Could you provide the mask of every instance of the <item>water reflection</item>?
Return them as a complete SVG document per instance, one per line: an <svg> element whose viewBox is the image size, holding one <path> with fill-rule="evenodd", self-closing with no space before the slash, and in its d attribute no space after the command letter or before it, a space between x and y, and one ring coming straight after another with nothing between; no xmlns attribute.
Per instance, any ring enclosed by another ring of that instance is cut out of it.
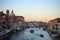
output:
<svg viewBox="0 0 60 40"><path fill-rule="evenodd" d="M23 32L19 32L17 36L17 33L15 33L11 38L11 40L52 40L48 33L45 31L43 31L42 27L41 29L37 28L29 28L25 29ZM31 33L31 31L32 30L35 32Z"/></svg>

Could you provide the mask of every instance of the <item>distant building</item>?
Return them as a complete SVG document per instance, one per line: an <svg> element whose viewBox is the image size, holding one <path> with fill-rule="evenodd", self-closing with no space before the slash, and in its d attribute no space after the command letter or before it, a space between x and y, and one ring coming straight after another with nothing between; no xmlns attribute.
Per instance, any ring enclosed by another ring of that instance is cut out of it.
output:
<svg viewBox="0 0 60 40"><path fill-rule="evenodd" d="M24 21L24 17L22 16L17 16L18 18L18 20L23 21Z"/></svg>
<svg viewBox="0 0 60 40"><path fill-rule="evenodd" d="M39 24L40 27L46 27L44 28L49 27L48 25L50 25L48 23L40 21Z"/></svg>
<svg viewBox="0 0 60 40"><path fill-rule="evenodd" d="M3 11L0 11L0 29L2 29L6 28L6 26L5 15Z"/></svg>
<svg viewBox="0 0 60 40"><path fill-rule="evenodd" d="M32 22L27 22L29 29L30 27L33 28L34 27Z"/></svg>
<svg viewBox="0 0 60 40"><path fill-rule="evenodd" d="M3 22L3 29L7 28L6 27L6 23L5 16L6 15L2 10L2 14Z"/></svg>
<svg viewBox="0 0 60 40"><path fill-rule="evenodd" d="M50 29L53 31L57 31L60 35L60 18L57 18L49 21L50 27Z"/></svg>
<svg viewBox="0 0 60 40"><path fill-rule="evenodd" d="M18 24L20 28L26 28L27 26L27 24L25 20L23 19L26 19L22 16L16 16L16 17L19 22L19 24Z"/></svg>
<svg viewBox="0 0 60 40"><path fill-rule="evenodd" d="M60 23L60 18L55 18L57 19L50 20L49 22L51 29L55 29L58 28L58 23Z"/></svg>
<svg viewBox="0 0 60 40"><path fill-rule="evenodd" d="M32 22L27 22L29 27L48 27L48 23L39 21L38 22L36 21L30 21Z"/></svg>
<svg viewBox="0 0 60 40"><path fill-rule="evenodd" d="M3 22L2 13L0 11L0 30L1 32L3 27L2 26Z"/></svg>
<svg viewBox="0 0 60 40"><path fill-rule="evenodd" d="M7 28L10 28L10 21L9 12L10 14L9 10L6 10L6 14L5 17Z"/></svg>
<svg viewBox="0 0 60 40"><path fill-rule="evenodd" d="M32 22L34 27L39 27L39 22L35 21Z"/></svg>

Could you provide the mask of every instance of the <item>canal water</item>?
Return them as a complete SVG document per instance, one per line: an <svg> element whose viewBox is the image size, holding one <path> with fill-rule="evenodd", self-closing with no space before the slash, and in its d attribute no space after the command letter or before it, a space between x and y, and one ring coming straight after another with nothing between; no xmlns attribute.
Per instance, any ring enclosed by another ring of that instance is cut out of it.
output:
<svg viewBox="0 0 60 40"><path fill-rule="evenodd" d="M45 31L41 28L29 28L25 29L25 30L21 32L15 33L10 37L10 40L51 40L53 39L49 36L48 32ZM33 32L30 31L33 30Z"/></svg>

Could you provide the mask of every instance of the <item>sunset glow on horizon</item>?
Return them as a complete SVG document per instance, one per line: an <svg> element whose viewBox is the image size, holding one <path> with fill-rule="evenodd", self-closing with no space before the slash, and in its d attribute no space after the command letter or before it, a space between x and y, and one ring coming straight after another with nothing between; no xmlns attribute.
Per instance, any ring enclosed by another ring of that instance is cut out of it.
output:
<svg viewBox="0 0 60 40"><path fill-rule="evenodd" d="M13 10L15 14L15 15L20 16L24 16L26 21L42 21L47 22L52 19L59 18L60 18L60 0L0 0L0 11L3 10L4 12L8 9L9 9L11 13L11 10Z"/></svg>

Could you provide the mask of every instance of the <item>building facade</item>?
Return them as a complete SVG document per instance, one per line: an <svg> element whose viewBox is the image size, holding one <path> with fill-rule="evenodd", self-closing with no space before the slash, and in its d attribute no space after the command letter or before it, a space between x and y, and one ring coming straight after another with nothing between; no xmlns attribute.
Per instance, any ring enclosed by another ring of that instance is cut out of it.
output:
<svg viewBox="0 0 60 40"><path fill-rule="evenodd" d="M49 21L50 27L50 28L52 31L57 33L60 34L60 18L57 18Z"/></svg>

